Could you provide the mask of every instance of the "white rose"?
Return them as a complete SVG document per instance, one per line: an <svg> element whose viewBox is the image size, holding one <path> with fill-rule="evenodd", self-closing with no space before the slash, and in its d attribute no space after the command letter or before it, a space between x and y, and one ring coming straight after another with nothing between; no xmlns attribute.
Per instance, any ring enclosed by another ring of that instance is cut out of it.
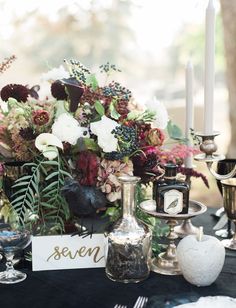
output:
<svg viewBox="0 0 236 308"><path fill-rule="evenodd" d="M83 127L80 127L78 121L72 116L68 113L63 113L57 118L52 126L52 133L56 136L62 141L70 143L71 145L75 145L79 137L89 137L88 129Z"/></svg>
<svg viewBox="0 0 236 308"><path fill-rule="evenodd" d="M156 113L156 117L153 123L155 127L162 129L165 129L168 123L169 119L167 110L163 103L159 101L154 97L153 99L147 102L146 101L146 105L147 109L151 111Z"/></svg>
<svg viewBox="0 0 236 308"><path fill-rule="evenodd" d="M98 145L102 148L105 153L111 152L117 150L118 141L116 137L111 132L119 125L116 121L112 120L104 115L101 119L100 121L94 122L90 124L90 128L93 134L95 134L98 138Z"/></svg>
<svg viewBox="0 0 236 308"><path fill-rule="evenodd" d="M54 68L46 73L42 74L41 80L45 81L53 82L59 79L65 78L69 78L70 76L68 72L68 70L67 72L61 64L58 68Z"/></svg>

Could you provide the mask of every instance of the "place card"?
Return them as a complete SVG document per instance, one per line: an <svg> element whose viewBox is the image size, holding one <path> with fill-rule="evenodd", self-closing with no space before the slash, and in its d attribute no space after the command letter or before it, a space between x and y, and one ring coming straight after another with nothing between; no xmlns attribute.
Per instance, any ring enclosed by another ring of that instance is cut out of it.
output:
<svg viewBox="0 0 236 308"><path fill-rule="evenodd" d="M33 271L50 270L70 269L83 268L97 268L105 266L104 252L105 238L103 234L94 234L91 236L81 237L77 235L73 236L69 235L51 236L38 236L32 237L32 267Z"/></svg>

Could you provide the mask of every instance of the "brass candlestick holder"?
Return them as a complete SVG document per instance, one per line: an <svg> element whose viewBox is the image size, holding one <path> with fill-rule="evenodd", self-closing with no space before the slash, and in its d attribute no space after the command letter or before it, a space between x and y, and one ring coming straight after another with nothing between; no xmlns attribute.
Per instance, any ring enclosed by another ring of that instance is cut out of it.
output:
<svg viewBox="0 0 236 308"><path fill-rule="evenodd" d="M170 228L167 238L169 242L166 251L159 254L158 257L152 260L151 270L157 273L168 275L180 275L181 271L179 267L177 258L175 240L178 239L178 236L174 229L177 224L178 220L184 220L192 218L205 212L207 208L201 203L196 201L190 200L189 203L189 212L186 214L182 214L170 215L166 213L162 213L154 211L149 211L142 209L146 213L150 215L161 219L166 220L166 222Z"/></svg>
<svg viewBox="0 0 236 308"><path fill-rule="evenodd" d="M218 137L219 133L220 132L214 132L210 135L211 134L203 134L201 133L195 134L202 139L202 141L200 145L200 149L203 153L199 154L194 157L195 160L205 162L211 174L218 180L223 180L231 178L236 174L236 164L234 167L228 174L222 175L218 174L212 167L213 163L225 159L225 156L221 154L215 153L217 150L217 146L214 140L217 135Z"/></svg>
<svg viewBox="0 0 236 308"><path fill-rule="evenodd" d="M174 230L177 234L179 238L183 238L188 235L197 235L199 231L199 228L193 225L190 218L183 220L181 224L175 227ZM185 180L188 184L191 189L191 176L187 175Z"/></svg>

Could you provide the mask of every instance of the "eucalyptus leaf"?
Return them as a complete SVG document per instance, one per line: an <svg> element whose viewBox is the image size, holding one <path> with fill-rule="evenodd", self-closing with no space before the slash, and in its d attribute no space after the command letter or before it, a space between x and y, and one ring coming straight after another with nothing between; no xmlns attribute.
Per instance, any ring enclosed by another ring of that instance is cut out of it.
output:
<svg viewBox="0 0 236 308"><path fill-rule="evenodd" d="M110 113L112 118L116 120L118 120L120 117L121 116L118 112L115 107L116 103L117 102L113 100L109 106Z"/></svg>
<svg viewBox="0 0 236 308"><path fill-rule="evenodd" d="M94 105L95 109L97 112L101 117L105 114L105 110L103 105L102 104L99 100L96 100Z"/></svg>
<svg viewBox="0 0 236 308"><path fill-rule="evenodd" d="M96 78L95 74L89 74L87 75L86 76L86 85L91 86L94 91L98 88L99 84L98 86L98 82Z"/></svg>
<svg viewBox="0 0 236 308"><path fill-rule="evenodd" d="M172 123L172 121L169 121L167 127L167 131L169 135L170 138L176 140L183 140L184 138L182 131L177 125Z"/></svg>

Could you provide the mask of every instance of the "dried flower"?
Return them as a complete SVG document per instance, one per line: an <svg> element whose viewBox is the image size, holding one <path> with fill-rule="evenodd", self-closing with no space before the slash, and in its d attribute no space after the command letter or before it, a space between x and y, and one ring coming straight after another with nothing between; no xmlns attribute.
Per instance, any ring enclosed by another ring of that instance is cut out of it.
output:
<svg viewBox="0 0 236 308"><path fill-rule="evenodd" d="M11 66L12 62L16 60L16 56L14 55L13 55L9 57L4 59L4 61L0 63L0 73L2 73L7 70Z"/></svg>
<svg viewBox="0 0 236 308"><path fill-rule="evenodd" d="M133 166L132 161L124 162L116 160L112 161L111 161L104 159L100 163L98 171L98 176L97 180L98 180L97 186L101 189L101 191L105 193L107 198L110 202L113 202L121 198L121 185L117 178L118 176L125 175L132 175L133 173Z"/></svg>
<svg viewBox="0 0 236 308"><path fill-rule="evenodd" d="M26 102L29 94L29 90L25 86L18 84L9 84L2 88L1 93L2 94L0 94L3 101L6 101L11 97L15 99L19 102Z"/></svg>
<svg viewBox="0 0 236 308"><path fill-rule="evenodd" d="M200 177L203 181L207 188L209 188L209 184L207 179L206 176L199 172L198 172L195 170L191 168L187 168L180 166L178 168L178 172L179 172L187 176L192 176L198 178Z"/></svg>
<svg viewBox="0 0 236 308"><path fill-rule="evenodd" d="M162 146L165 138L165 136L162 130L161 130L157 128L153 128L148 131L147 136L146 138L149 144L153 146Z"/></svg>
<svg viewBox="0 0 236 308"><path fill-rule="evenodd" d="M36 110L34 111L33 112L33 122L36 126L37 125L41 126L47 124L49 121L49 115L47 111L45 110Z"/></svg>

